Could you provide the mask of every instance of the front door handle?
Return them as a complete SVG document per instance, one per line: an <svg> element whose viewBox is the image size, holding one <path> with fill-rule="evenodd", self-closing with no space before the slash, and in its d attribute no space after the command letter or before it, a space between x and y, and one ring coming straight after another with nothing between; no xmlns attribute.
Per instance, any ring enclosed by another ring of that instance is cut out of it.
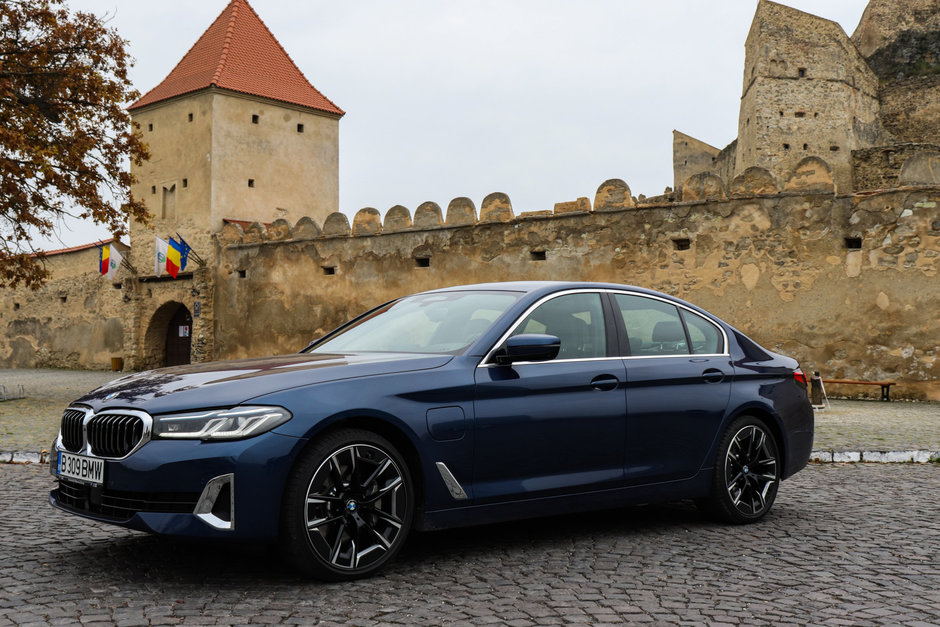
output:
<svg viewBox="0 0 940 627"><path fill-rule="evenodd" d="M616 376L610 375L599 375L591 380L591 387L596 390L601 390L603 391L616 389L620 383Z"/></svg>
<svg viewBox="0 0 940 627"><path fill-rule="evenodd" d="M719 383L723 381L726 375L720 370L716 369L706 369L702 375L703 380L707 383Z"/></svg>

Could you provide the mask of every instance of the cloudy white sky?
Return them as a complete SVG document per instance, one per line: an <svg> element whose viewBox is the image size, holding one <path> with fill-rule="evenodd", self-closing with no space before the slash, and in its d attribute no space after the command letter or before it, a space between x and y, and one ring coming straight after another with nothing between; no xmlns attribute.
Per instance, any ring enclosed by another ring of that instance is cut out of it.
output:
<svg viewBox="0 0 940 627"><path fill-rule="evenodd" d="M348 113L340 122L340 209L350 215L368 205L383 213L397 203L413 209L430 199L445 207L452 197L468 196L478 205L490 191L507 192L516 212L549 209L557 202L592 196L600 182L613 177L625 179L635 194L657 195L672 182L671 153L673 128L722 148L735 137L744 59L744 43L757 0L660 0L653 2L634 0L359 0L342 2L315 0L250 0L251 4L314 86ZM131 77L142 94L160 82L227 4L227 0L66 0L71 9L111 15L111 23L128 41L136 64ZM851 35L866 5L864 0L788 0L791 6L834 20ZM43 244L48 249L85 243L110 235L85 223L62 227L59 238Z"/></svg>

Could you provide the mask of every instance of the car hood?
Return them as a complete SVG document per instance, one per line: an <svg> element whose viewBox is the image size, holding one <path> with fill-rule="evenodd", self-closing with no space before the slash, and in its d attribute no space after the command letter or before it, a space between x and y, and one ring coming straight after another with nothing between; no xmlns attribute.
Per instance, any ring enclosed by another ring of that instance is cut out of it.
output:
<svg viewBox="0 0 940 627"><path fill-rule="evenodd" d="M113 381L76 400L77 404L89 405L96 410L104 408L135 408L154 414L194 409L232 406L244 403L256 397L291 388L337 380L430 369L446 365L453 357L449 355L370 353L366 354L305 354L205 363L171 367L131 374Z"/></svg>

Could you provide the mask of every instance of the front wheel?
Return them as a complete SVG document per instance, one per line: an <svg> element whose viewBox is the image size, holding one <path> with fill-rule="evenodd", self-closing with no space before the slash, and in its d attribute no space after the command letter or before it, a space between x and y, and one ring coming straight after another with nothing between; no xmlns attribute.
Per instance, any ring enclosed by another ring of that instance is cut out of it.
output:
<svg viewBox="0 0 940 627"><path fill-rule="evenodd" d="M758 521L768 513L774 502L780 482L780 464L777 444L772 432L761 420L748 416L742 416L732 422L721 440L716 459L709 498L699 503L707 511L722 520L734 523L748 523Z"/></svg>
<svg viewBox="0 0 940 627"><path fill-rule="evenodd" d="M328 434L302 456L288 481L282 511L280 545L285 557L302 572L323 580L338 581L365 577L377 571L395 555L403 544L412 524L414 505L414 489L409 471L401 455L391 443L374 433L358 429L345 429Z"/></svg>

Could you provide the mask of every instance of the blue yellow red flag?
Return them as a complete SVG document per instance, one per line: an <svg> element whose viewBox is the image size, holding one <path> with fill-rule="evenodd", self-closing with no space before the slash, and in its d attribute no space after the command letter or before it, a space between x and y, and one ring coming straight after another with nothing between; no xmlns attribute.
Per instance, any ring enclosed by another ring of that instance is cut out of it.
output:
<svg viewBox="0 0 940 627"><path fill-rule="evenodd" d="M166 255L166 268L168 273L175 279L182 268L182 261L181 259L182 249L181 245L172 238L169 238L168 247Z"/></svg>

